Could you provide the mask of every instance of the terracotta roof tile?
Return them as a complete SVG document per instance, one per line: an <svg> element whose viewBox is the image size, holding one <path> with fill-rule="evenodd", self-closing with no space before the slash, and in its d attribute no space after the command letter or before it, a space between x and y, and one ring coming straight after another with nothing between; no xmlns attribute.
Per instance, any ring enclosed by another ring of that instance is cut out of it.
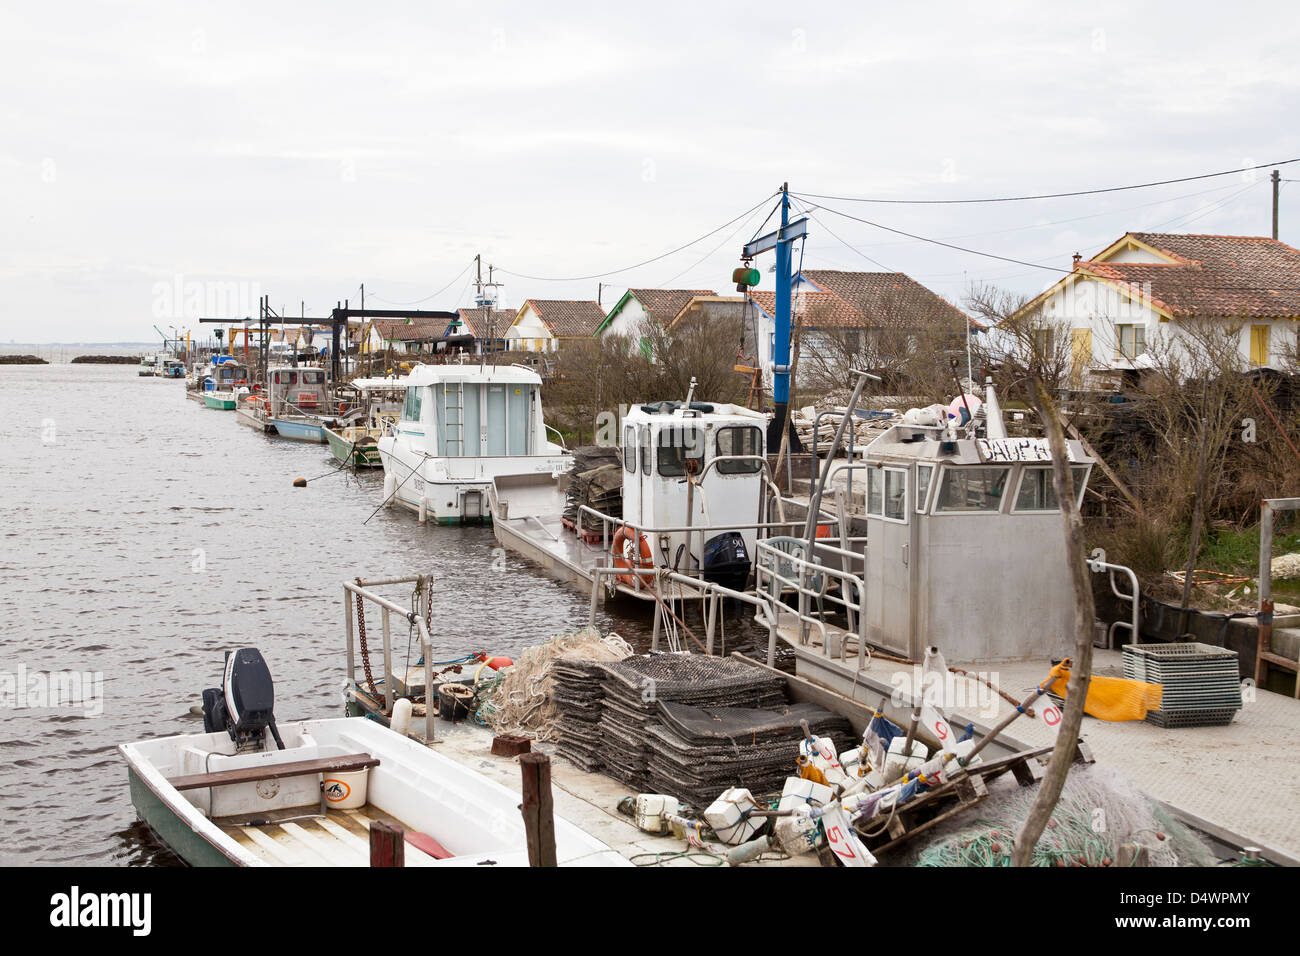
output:
<svg viewBox="0 0 1300 956"><path fill-rule="evenodd" d="M525 305L530 306L554 337L567 337L592 336L605 318L605 313L595 300L548 300L528 299Z"/></svg>
<svg viewBox="0 0 1300 956"><path fill-rule="evenodd" d="M1231 236L1129 233L1134 238L1177 259L1174 263L1127 263L1080 261L1076 268L1117 283L1123 284L1175 317L1276 318L1300 317L1300 251L1271 238Z"/></svg>
<svg viewBox="0 0 1300 956"><path fill-rule="evenodd" d="M807 326L822 328L871 328L902 320L924 324L946 321L963 330L968 316L939 296L902 273L862 273L825 270L805 270L800 274L809 282L801 287L795 298L795 309ZM775 292L755 291L749 295L768 315L774 315ZM971 319L978 328L982 325Z"/></svg>
<svg viewBox="0 0 1300 956"><path fill-rule="evenodd" d="M682 310L692 298L698 295L716 295L713 290L653 289L630 289L628 290L641 305L648 315L666 327Z"/></svg>

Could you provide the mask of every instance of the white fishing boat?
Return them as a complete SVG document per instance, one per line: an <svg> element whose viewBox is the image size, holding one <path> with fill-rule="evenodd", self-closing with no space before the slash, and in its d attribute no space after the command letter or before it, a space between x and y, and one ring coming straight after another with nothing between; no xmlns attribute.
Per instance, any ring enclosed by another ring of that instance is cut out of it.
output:
<svg viewBox="0 0 1300 956"><path fill-rule="evenodd" d="M692 596L691 587L675 588L671 595L654 586L652 572L671 571L709 581L735 591L746 589L759 539L769 535L790 535L805 526L803 516L787 521L784 501L774 487L764 452L766 415L730 403L654 402L629 409L621 425L622 509L615 515L567 499L568 476L524 475L497 477L491 493L495 535L504 546L537 562L562 580L588 586L598 579L612 591L645 600Z"/></svg>
<svg viewBox="0 0 1300 956"><path fill-rule="evenodd" d="M190 865L366 866L371 860L369 829L378 822L401 827L404 837L406 866L528 865L528 851L518 792L373 721L351 718L294 721L278 727L273 714L273 685L264 659L254 648L228 653L222 688L204 691L205 732L140 741L118 747L127 764L132 801L140 819ZM557 815L553 820L558 865L629 865L608 846Z"/></svg>
<svg viewBox="0 0 1300 956"><path fill-rule="evenodd" d="M569 469L572 459L561 443L549 441L541 403L541 380L537 373L521 366L420 365L404 379L405 403L393 432L379 439L378 448L385 472L384 500L417 511L423 518L449 524L484 521L492 518L487 491L498 476L528 474L557 475Z"/></svg>

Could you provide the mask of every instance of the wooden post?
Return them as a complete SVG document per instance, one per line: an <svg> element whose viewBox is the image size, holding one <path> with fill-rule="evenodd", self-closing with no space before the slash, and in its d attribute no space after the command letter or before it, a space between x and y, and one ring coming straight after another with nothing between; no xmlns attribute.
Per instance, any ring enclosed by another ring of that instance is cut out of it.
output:
<svg viewBox="0 0 1300 956"><path fill-rule="evenodd" d="M523 814L527 838L529 865L535 867L553 867L557 865L556 853L550 759L548 754L532 752L520 755L520 762L522 773L522 801L520 808Z"/></svg>
<svg viewBox="0 0 1300 956"><path fill-rule="evenodd" d="M374 821L369 827L370 847L370 867L404 867L404 848L405 842L403 829L398 825L382 821Z"/></svg>

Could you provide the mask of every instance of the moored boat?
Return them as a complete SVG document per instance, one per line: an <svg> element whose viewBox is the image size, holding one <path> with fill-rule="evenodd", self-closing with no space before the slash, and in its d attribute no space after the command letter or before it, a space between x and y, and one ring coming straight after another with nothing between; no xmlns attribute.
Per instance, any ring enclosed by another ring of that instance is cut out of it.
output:
<svg viewBox="0 0 1300 956"><path fill-rule="evenodd" d="M385 473L384 499L444 524L491 521L487 492L493 479L501 475L558 474L568 470L572 460L563 445L549 440L542 412L540 376L532 370L521 366L419 365L405 378L405 402L395 429L377 441Z"/></svg>
<svg viewBox="0 0 1300 956"><path fill-rule="evenodd" d="M400 827L405 837L405 865L528 865L528 852L518 793L373 721L345 718L293 721L278 728L273 711L273 687L266 663L256 649L244 648L228 653L222 687L204 691L204 732L139 741L118 747L127 764L132 801L140 819L192 866L366 866L371 858L369 829L377 823ZM553 821L558 864L627 865L627 860L558 815Z"/></svg>

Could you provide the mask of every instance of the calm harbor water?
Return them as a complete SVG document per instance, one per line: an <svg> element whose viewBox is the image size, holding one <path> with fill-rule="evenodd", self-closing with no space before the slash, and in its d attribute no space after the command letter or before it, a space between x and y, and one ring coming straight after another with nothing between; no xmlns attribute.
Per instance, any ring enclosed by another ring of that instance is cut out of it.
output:
<svg viewBox="0 0 1300 956"><path fill-rule="evenodd" d="M175 863L169 852L136 822L117 745L140 738L201 731L201 719L188 714L204 687L217 686L224 650L249 644L263 650L276 681L276 714L282 719L342 715L343 662L342 580L430 572L435 582L434 654L447 659L476 649L508 654L587 623L588 598L514 556L499 553L490 529L423 526L408 512L382 509L365 523L382 498L382 474L334 474L327 448L273 438L236 424L234 412L219 412L185 399L181 381L138 377L135 366L0 366L0 490L4 519L0 537L0 609L5 623L0 678L75 672L102 674L102 706L1 709L0 865ZM599 623L642 647L648 645L649 623L633 610L624 618L602 611ZM292 488L292 478L320 476L305 489Z"/></svg>

